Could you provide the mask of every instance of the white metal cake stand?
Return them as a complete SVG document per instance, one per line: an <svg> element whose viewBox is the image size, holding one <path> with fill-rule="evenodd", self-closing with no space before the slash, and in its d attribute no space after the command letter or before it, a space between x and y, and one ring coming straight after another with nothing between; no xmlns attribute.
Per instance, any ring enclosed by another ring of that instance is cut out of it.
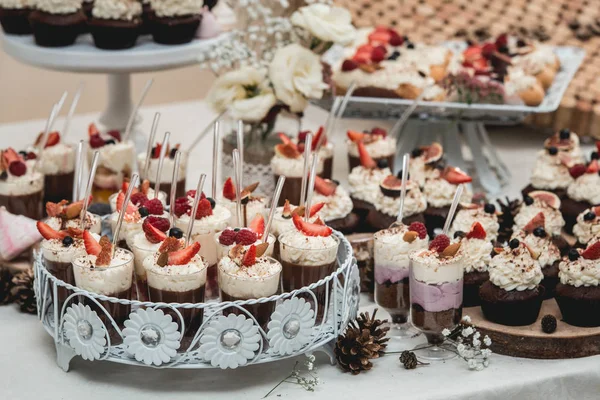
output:
<svg viewBox="0 0 600 400"><path fill-rule="evenodd" d="M81 35L74 45L61 48L45 48L36 45L32 35L20 36L0 34L5 52L21 62L42 68L68 72L85 73L100 73L107 74L108 92L108 100L106 108L98 121L108 129L124 130L133 108L131 96L131 73L137 73L173 69L197 63L199 56L204 55L215 45L229 37L227 33L211 39L199 39L187 44L171 46L158 44L152 41L150 36L141 36L135 47L125 50L103 50L95 47L91 35ZM132 137L137 147L139 140L134 128ZM144 138L141 148L146 147Z"/></svg>

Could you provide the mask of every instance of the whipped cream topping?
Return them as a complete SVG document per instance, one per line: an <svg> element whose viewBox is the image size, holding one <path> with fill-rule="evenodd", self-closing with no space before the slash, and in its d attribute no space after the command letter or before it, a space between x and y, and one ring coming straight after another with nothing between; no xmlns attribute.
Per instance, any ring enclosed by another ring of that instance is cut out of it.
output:
<svg viewBox="0 0 600 400"><path fill-rule="evenodd" d="M278 239L280 244L280 256L282 261L301 266L322 266L336 262L337 251L339 244L339 240L333 235L325 237L317 236L306 236L301 232L297 230L290 230L280 235Z"/></svg>
<svg viewBox="0 0 600 400"><path fill-rule="evenodd" d="M146 280L146 270L144 266L144 261L147 257L152 255L158 251L162 243L152 243L148 241L144 232L139 232L135 234L131 240L131 244L130 248L134 255L135 274L138 279Z"/></svg>
<svg viewBox="0 0 600 400"><path fill-rule="evenodd" d="M586 201L593 205L600 204L600 175L597 173L585 173L573 181L567 189L567 194L571 199L579 201Z"/></svg>
<svg viewBox="0 0 600 400"><path fill-rule="evenodd" d="M474 222L480 222L486 233L486 240L490 241L494 241L497 239L499 228L498 216L494 213L489 213L485 212L483 207L480 207L471 209L465 208L459 210L456 214L450 230L450 237L453 237L455 232L460 231L467 233L469 232Z"/></svg>
<svg viewBox="0 0 600 400"><path fill-rule="evenodd" d="M418 250L410 254L411 265L411 269L414 279L427 284L436 285L447 283L456 282L463 279L462 248L454 257L440 258L437 251L426 249L422 250Z"/></svg>
<svg viewBox="0 0 600 400"><path fill-rule="evenodd" d="M524 231L520 231L514 233L511 239L515 238L526 244L535 252L540 255L537 260L540 266L543 268L550 266L561 259L560 251L556 245L553 242L550 236L543 237L538 237L532 234L529 234Z"/></svg>
<svg viewBox="0 0 600 400"><path fill-rule="evenodd" d="M287 158L283 156L276 154L271 160L270 164L274 174L279 176L294 177L301 178L302 176L304 165L304 157L303 155L295 159L291 158ZM317 174L322 173L324 167L323 160L320 156L317 168Z"/></svg>
<svg viewBox="0 0 600 400"><path fill-rule="evenodd" d="M591 207L578 215L575 226L573 228L573 233L577 238L580 243L585 244L589 243L594 237L600 235L600 216L596 216L595 219L587 221L584 218L585 215L590 212L595 213Z"/></svg>
<svg viewBox="0 0 600 400"><path fill-rule="evenodd" d="M266 218L268 211L266 207L265 200L263 197L251 197L246 205L242 205L242 213L245 213L246 221L249 223L257 214L261 214ZM221 205L229 211L231 215L228 225L233 226L237 225L237 202L228 199L221 196L217 199L217 204Z"/></svg>
<svg viewBox="0 0 600 400"><path fill-rule="evenodd" d="M544 150L540 150L532 173L531 182L534 188L546 190L552 190L562 188L567 188L573 181L568 168L560 161L559 157L555 155L553 156Z"/></svg>
<svg viewBox="0 0 600 400"><path fill-rule="evenodd" d="M319 150L319 158L324 160L327 159L332 158L334 153L334 146L332 142L327 142L326 144L321 146Z"/></svg>
<svg viewBox="0 0 600 400"><path fill-rule="evenodd" d="M174 166L174 159L170 158L168 153L164 158L161 173L159 178L161 183L170 183L172 182ZM147 179L155 183L157 182L157 175L159 163L159 158L151 158L148 170L148 176L143 177L143 179ZM180 163L178 171L178 180L181 181L185 180L186 176L188 159L187 152L181 152ZM137 157L139 168L143 170L146 163L146 153L140 153Z"/></svg>
<svg viewBox="0 0 600 400"><path fill-rule="evenodd" d="M158 17L172 17L194 15L200 14L203 6L203 0L150 0L151 7Z"/></svg>
<svg viewBox="0 0 600 400"><path fill-rule="evenodd" d="M519 93L539 84L536 78L532 76L527 74L520 68L516 68L512 67L514 68L509 68L505 83L505 93L509 96Z"/></svg>
<svg viewBox="0 0 600 400"><path fill-rule="evenodd" d="M492 259L491 254L493 250L493 247L491 243L488 239L466 238L466 237L461 240L461 251L463 255L462 263L464 268L464 273L477 272L486 272Z"/></svg>
<svg viewBox="0 0 600 400"><path fill-rule="evenodd" d="M219 273L218 277L219 287L222 291L233 297L241 299L257 299L263 297L268 297L277 293L279 286L279 279L282 268L281 264L275 260L269 257L261 257L256 259L256 263L250 266L241 266L227 256L222 258L218 265Z"/></svg>
<svg viewBox="0 0 600 400"><path fill-rule="evenodd" d="M32 6L32 1L35 1L33 0L0 0L0 8L9 9L19 9L28 8Z"/></svg>
<svg viewBox="0 0 600 400"><path fill-rule="evenodd" d="M76 258L73 262L73 267L76 285L80 288L95 293L110 296L114 296L123 292L127 291L131 288L134 266L132 253L121 248L117 248L109 266L104 266L96 267L96 256L90 255L86 255Z"/></svg>
<svg viewBox="0 0 600 400"><path fill-rule="evenodd" d="M127 243L129 245L134 236L142 230L143 219L134 220L130 218L130 216L126 215L123 220L120 230L118 240L125 240ZM111 231L114 235L119 217L119 212L113 212L108 219L111 227Z"/></svg>
<svg viewBox="0 0 600 400"><path fill-rule="evenodd" d="M146 271L148 283L149 287L160 290L175 292L185 292L199 289L206 284L207 269L208 265L198 253L187 264L179 265L166 265L162 267L156 264L160 254L156 253L145 258L143 264Z"/></svg>
<svg viewBox="0 0 600 400"><path fill-rule="evenodd" d="M489 267L490 281L495 285L507 291L517 290L518 291L530 290L536 288L544 277L539 263L533 258L526 247L522 243L515 249L505 248L503 252L492 258Z"/></svg>
<svg viewBox="0 0 600 400"><path fill-rule="evenodd" d="M408 276L409 262L409 254L420 249L426 249L428 244L428 237L421 239L417 236L417 238L411 242L404 241L404 234L408 232L408 227L404 225L401 226L379 231L374 236L374 257L375 279L378 284L382 284L389 280L393 283L400 281Z"/></svg>
<svg viewBox="0 0 600 400"><path fill-rule="evenodd" d="M92 12L93 17L102 19L125 20L130 21L137 17L141 16L142 12L142 6L140 2L136 0L95 0Z"/></svg>
<svg viewBox="0 0 600 400"><path fill-rule="evenodd" d="M313 205L321 202L325 203L324 207L319 211L319 215L325 222L343 218L350 214L353 208L353 203L347 191L340 185L338 185L334 194L330 196L323 196L315 191L313 195L312 202Z"/></svg>
<svg viewBox="0 0 600 400"><path fill-rule="evenodd" d="M55 145L44 149L41 156L38 160L39 165L38 166L39 171L45 175L51 175L66 174L74 171L75 157L75 153L72 146L63 143L59 143Z"/></svg>
<svg viewBox="0 0 600 400"><path fill-rule="evenodd" d="M538 46L535 50L527 54L521 56L517 56L512 59L512 64L522 69L526 73L530 75L535 75L541 72L544 68L549 67L554 68L557 59L555 54L550 46Z"/></svg>
<svg viewBox="0 0 600 400"><path fill-rule="evenodd" d="M118 173L124 171L132 171L135 163L135 149L132 141L105 145L98 149L88 149L88 158L91 163L93 157L94 151L99 150L99 156L98 167L103 167L115 173Z"/></svg>
<svg viewBox="0 0 600 400"><path fill-rule="evenodd" d="M559 235L565 223L561 212L534 198L534 202L530 205L522 204L514 220L515 224L513 227L513 231L517 231L523 229L538 213L542 212L545 217L545 227L547 232L553 235Z"/></svg>
<svg viewBox="0 0 600 400"><path fill-rule="evenodd" d="M562 284L565 284L577 287L583 286L585 287L598 286L600 281L600 260L591 260L580 257L576 260L572 261L565 259L559 263L559 278Z"/></svg>
<svg viewBox="0 0 600 400"><path fill-rule="evenodd" d="M52 229L57 230L62 230L70 228L75 228L79 229L81 221L80 217L69 220L64 221L59 217L50 217L45 221ZM85 218L84 229L99 235L101 232L102 225L102 221L101 217L95 214L87 212Z"/></svg>
<svg viewBox="0 0 600 400"><path fill-rule="evenodd" d="M457 186L439 177L437 178L433 178L426 181L423 190L429 205L435 207L441 207L450 206L453 200L457 187ZM465 189L460 200L461 203L472 203L472 193L466 186Z"/></svg>
<svg viewBox="0 0 600 400"><path fill-rule="evenodd" d="M80 10L82 4L81 0L33 0L36 9L49 13L54 14L69 14L74 13Z"/></svg>
<svg viewBox="0 0 600 400"><path fill-rule="evenodd" d="M9 196L20 196L27 195L39 192L44 189L44 176L38 172L33 172L33 165L32 161L27 161L27 170L26 174L19 176L12 175L8 170L6 180L0 180L0 195Z"/></svg>
<svg viewBox="0 0 600 400"><path fill-rule="evenodd" d="M45 260L53 262L66 263L70 263L75 259L86 255L85 246L82 239L74 239L73 243L69 246L64 246L61 239L52 239L50 240L42 240L41 246L42 254Z"/></svg>
<svg viewBox="0 0 600 400"><path fill-rule="evenodd" d="M395 155L396 151L396 139L389 136L384 137L380 135L372 135L372 141L364 145L369 155L374 158L380 158ZM348 152L351 156L355 157L359 157L358 148L357 144L353 141L347 140Z"/></svg>
<svg viewBox="0 0 600 400"><path fill-rule="evenodd" d="M438 176L438 170L433 166L425 163L425 158L423 155L418 157L411 157L409 168L409 172L410 180L415 182L422 188L427 180Z"/></svg>
<svg viewBox="0 0 600 400"><path fill-rule="evenodd" d="M380 191L379 188L379 183L387 176L392 174L389 168L379 169L368 169L358 165L357 167L353 168L348 177L348 181L350 188L350 194L353 198L374 204Z"/></svg>
<svg viewBox="0 0 600 400"><path fill-rule="evenodd" d="M291 217L287 218L283 218L283 207L278 207L273 218L271 229L271 232L277 237L283 233L296 228L293 223L293 222ZM319 212L318 215L313 216L309 221L314 222L317 217L321 215ZM293 211L296 206L292 206Z"/></svg>
<svg viewBox="0 0 600 400"><path fill-rule="evenodd" d="M416 183L408 180L407 185L407 190L404 205L403 216L406 217L421 213L425 211L427 207L427 200ZM397 216L400 208L400 197L390 197L383 194L380 190L373 204L378 211L390 216Z"/></svg>

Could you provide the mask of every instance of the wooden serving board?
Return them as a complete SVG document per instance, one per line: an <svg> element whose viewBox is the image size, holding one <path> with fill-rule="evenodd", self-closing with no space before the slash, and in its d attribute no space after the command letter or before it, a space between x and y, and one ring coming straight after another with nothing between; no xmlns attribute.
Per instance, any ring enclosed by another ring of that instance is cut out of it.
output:
<svg viewBox="0 0 600 400"><path fill-rule="evenodd" d="M471 316L472 322L483 335L488 335L492 340L491 350L496 353L516 357L539 359L561 359L585 357L600 354L600 327L592 328L584 328L572 326L561 321L561 313L555 299L544 301L537 321L532 325L516 327L506 326L494 323L485 319L480 307L465 308L462 314ZM551 334L544 333L541 328L541 318L549 313L557 318L557 330Z"/></svg>

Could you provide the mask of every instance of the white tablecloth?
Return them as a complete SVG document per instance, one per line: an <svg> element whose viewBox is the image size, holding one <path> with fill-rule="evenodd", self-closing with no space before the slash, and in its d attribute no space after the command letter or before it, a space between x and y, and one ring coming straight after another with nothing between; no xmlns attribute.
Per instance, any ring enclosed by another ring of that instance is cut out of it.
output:
<svg viewBox="0 0 600 400"><path fill-rule="evenodd" d="M14 306L0 307L0 399L14 400L29 399L143 399L260 399L292 370L294 360L224 371L216 370L162 370L103 362L87 362L77 357L72 360L70 372L65 373L56 365L53 341L47 334L35 316L19 313ZM532 360L493 355L490 367L480 372L470 371L464 362L455 359L409 371L401 367L396 354L374 361L374 370L355 376L342 373L337 367L329 365L327 357L319 353L317 357L318 374L322 382L313 394L291 384L283 384L268 398L311 399L458 399L494 400L519 399L600 399L600 356L569 360ZM534 160L534 151L541 147L542 136L532 134L523 136L523 130L506 129L492 133L492 139L515 176L506 193L514 198L526 183ZM144 108L142 128L148 130L154 111L162 111L161 129L171 130L174 142L191 143L193 137L214 115L202 102ZM30 121L22 123L0 125L2 147L9 145L20 148L31 142L43 127L43 121ZM202 171L210 174L211 135L197 147L190 161L188 182L194 182ZM83 115L73 121L70 141L86 137L87 125L95 116ZM335 173L346 175L345 146L336 146ZM310 108L303 125L312 129L322 121L324 114L321 110ZM370 127L369 122L350 120L343 125L359 129ZM371 311L375 306L364 294L361 300L362 309ZM342 126L336 142L343 143ZM419 343L423 338L413 340L408 346ZM400 348L398 343L391 343L396 348ZM56 126L62 126L60 119Z"/></svg>

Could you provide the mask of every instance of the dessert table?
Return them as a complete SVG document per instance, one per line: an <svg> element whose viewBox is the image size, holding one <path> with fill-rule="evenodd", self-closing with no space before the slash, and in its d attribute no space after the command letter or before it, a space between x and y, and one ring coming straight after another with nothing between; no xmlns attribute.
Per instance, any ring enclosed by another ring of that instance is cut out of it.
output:
<svg viewBox="0 0 600 400"><path fill-rule="evenodd" d="M14 306L2 306L0 310L0 381L3 399L72 399L143 398L196 399L200 398L221 399L260 399L290 373L294 364L294 359L224 371L218 370L164 370L136 367L105 362L87 362L78 357L72 360L70 372L65 373L56 364L56 356L52 338L45 331L36 316L19 313ZM600 375L600 356L567 360L533 360L493 355L489 368L479 372L469 370L465 362L455 359L412 370L405 370L398 360L398 355L389 355L375 361L371 371L355 376L342 373L340 369L330 365L327 357L318 352L316 364L321 382L312 393L297 385L283 384L268 398L321 399L387 398L416 399L560 399L575 398L584 400L598 398ZM490 137L514 176L504 193L513 199L526 184L534 161L534 152L542 146L543 136L534 132L524 136L522 128L490 129ZM159 110L162 115L160 131L170 130L173 142L181 142L184 149L215 116L202 101L184 103L145 107L141 112L143 119L141 129L149 131L153 113ZM45 125L43 120L0 125L0 136L3 142L17 148L25 147ZM189 159L188 182L195 181L201 172L210 172L211 135L207 135L196 148ZM98 116L90 114L74 117L68 141L73 142L87 137L87 125ZM334 177L344 181L347 169L345 146L335 146ZM361 130L373 124L367 121L349 120L339 125L339 130L331 140L340 144L344 142L346 126ZM310 130L324 121L325 112L312 106L307 112L303 126ZM376 306L364 293L361 297L361 311L372 311ZM424 342L422 336L412 340L405 348ZM391 343L391 350L404 350L398 343ZM586 154L591 146L585 145Z"/></svg>

